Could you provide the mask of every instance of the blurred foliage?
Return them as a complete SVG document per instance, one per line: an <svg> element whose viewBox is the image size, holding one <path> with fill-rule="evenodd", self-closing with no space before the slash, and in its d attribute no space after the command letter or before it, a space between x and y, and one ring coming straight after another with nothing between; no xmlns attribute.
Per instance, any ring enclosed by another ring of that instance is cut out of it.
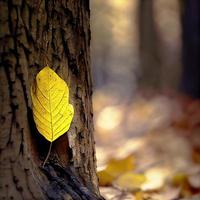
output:
<svg viewBox="0 0 200 200"><path fill-rule="evenodd" d="M199 132L200 128L199 101L174 94L151 94L151 95L143 93L136 98L131 104L120 104L113 106L108 96L105 97L95 98L94 108L96 115L95 119L96 129L98 175L102 193L107 199L112 190L113 199L144 199L149 198L155 200L165 200L186 198L191 198L195 195L200 193L200 171L199 154L200 141ZM106 121L114 125L106 125ZM104 109L100 109L103 103ZM127 130L128 124L131 128ZM108 186L108 190L104 189Z"/></svg>
<svg viewBox="0 0 200 200"><path fill-rule="evenodd" d="M181 68L181 48L182 44L181 35L181 4L179 0L170 0L166 1L160 0L110 0L106 1L94 0L91 4L91 19L92 41L91 56L95 90L93 95L96 148L99 181L101 193L109 200L140 200L144 199L153 200L170 200L188 198L200 199L200 197L195 195L200 193L200 139L199 135L200 129L200 102L177 94L173 91L178 88L180 82Z"/></svg>

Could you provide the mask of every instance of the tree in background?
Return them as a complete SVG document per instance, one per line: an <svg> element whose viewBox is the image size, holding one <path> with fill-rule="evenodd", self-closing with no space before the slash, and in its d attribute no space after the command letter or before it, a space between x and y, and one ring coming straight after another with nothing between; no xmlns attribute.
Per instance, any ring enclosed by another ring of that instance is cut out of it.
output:
<svg viewBox="0 0 200 200"><path fill-rule="evenodd" d="M182 15L182 28L183 50L183 69L181 87L184 92L194 97L200 97L200 43L200 1L198 0L186 0L182 2L181 1L183 10Z"/></svg>
<svg viewBox="0 0 200 200"><path fill-rule="evenodd" d="M96 172L96 165L94 145L91 96L92 94L92 87L90 69L90 54L89 50L90 40L90 29L89 25L90 13L88 0L68 1L33 1L23 0L15 1L10 0L1 2L0 27L0 40L1 44L0 49L0 78L1 82L0 87L0 118L1 122L0 143L0 199L48 199L100 199L98 188ZM47 64L63 78L68 83L70 92L70 101L73 105L75 110L75 115L70 130L65 134L54 142L49 159L44 168L40 166L45 157L49 148L49 144L38 134L33 121L31 108L30 87L34 80L35 75Z"/></svg>
<svg viewBox="0 0 200 200"><path fill-rule="evenodd" d="M148 88L156 90L170 89L177 90L179 86L182 63L181 62L181 41L180 37L181 33L180 10L180 4L178 0L159 1L151 0L142 0L138 2L138 24L139 46L139 66L138 71L140 72L139 83L140 88Z"/></svg>
<svg viewBox="0 0 200 200"><path fill-rule="evenodd" d="M161 67L160 54L158 44L158 39L154 17L154 1L152 0L140 0L138 3L138 19L139 43L140 69L139 69L141 72L139 80L139 85L140 87L158 89L161 87Z"/></svg>

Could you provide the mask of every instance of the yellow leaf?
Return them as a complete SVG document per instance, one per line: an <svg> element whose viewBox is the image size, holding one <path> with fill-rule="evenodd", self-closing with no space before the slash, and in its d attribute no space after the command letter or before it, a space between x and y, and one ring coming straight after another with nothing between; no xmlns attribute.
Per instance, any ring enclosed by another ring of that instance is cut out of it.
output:
<svg viewBox="0 0 200 200"><path fill-rule="evenodd" d="M181 195L185 196L189 196L192 192L190 184L188 178L187 174L183 173L179 173L175 174L172 180L172 182L174 185L175 186L180 187L181 189Z"/></svg>
<svg viewBox="0 0 200 200"><path fill-rule="evenodd" d="M99 185L102 186L107 186L111 185L113 180L113 176L107 173L106 170L104 170L97 172L97 173L99 180Z"/></svg>
<svg viewBox="0 0 200 200"><path fill-rule="evenodd" d="M178 173L176 174L175 174L172 180L173 184L176 186L178 186L187 187L188 183L188 178L186 174L182 173Z"/></svg>
<svg viewBox="0 0 200 200"><path fill-rule="evenodd" d="M144 199L143 196L143 192L140 191L135 194L135 199L138 200L143 200Z"/></svg>
<svg viewBox="0 0 200 200"><path fill-rule="evenodd" d="M131 191L135 191L139 189L140 189L141 185L146 181L146 177L142 174L136 174L132 172L127 172L123 174L116 179L115 184L119 187L123 189L125 189Z"/></svg>
<svg viewBox="0 0 200 200"><path fill-rule="evenodd" d="M128 172L126 171L130 171L134 169L134 157L131 155L123 159L112 159L109 161L107 166L105 170L115 178L122 174L123 173Z"/></svg>
<svg viewBox="0 0 200 200"><path fill-rule="evenodd" d="M73 118L74 112L73 106L69 102L69 90L67 85L64 80L63 80L51 69L47 66L40 71L37 75L34 83L31 88L31 94L33 106L33 115L36 126L38 130L48 141L52 142L63 134L68 131Z"/></svg>
<svg viewBox="0 0 200 200"><path fill-rule="evenodd" d="M120 175L125 172L130 171L134 169L134 159L132 155L130 155L125 158L120 160L121 159L112 159L108 162L107 167L103 170L98 172L99 182L101 186L111 185L114 180Z"/></svg>

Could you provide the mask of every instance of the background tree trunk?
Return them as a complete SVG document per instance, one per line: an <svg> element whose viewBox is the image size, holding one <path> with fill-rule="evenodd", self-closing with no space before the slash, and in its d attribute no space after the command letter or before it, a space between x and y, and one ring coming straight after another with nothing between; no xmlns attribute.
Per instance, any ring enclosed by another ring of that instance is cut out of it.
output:
<svg viewBox="0 0 200 200"><path fill-rule="evenodd" d="M159 47L158 48L159 43L156 29L156 25L154 19L154 9L153 11L154 0L139 0L138 4L138 20L139 40L139 44L140 70L141 72L139 81L139 85L141 88L154 89L160 89L161 85L161 65Z"/></svg>
<svg viewBox="0 0 200 200"><path fill-rule="evenodd" d="M199 57L200 53L200 1L198 0L186 0L181 2L183 8L182 17L182 28L183 34L182 32L183 46L183 71L182 76L181 89L187 94L197 98L200 98L200 61Z"/></svg>
<svg viewBox="0 0 200 200"><path fill-rule="evenodd" d="M1 82L0 87L0 107L1 113L0 118L1 124L0 131L0 199L77 199L100 199L99 195L96 172L96 165L94 145L91 97L92 93L92 87L90 69L90 54L89 50L90 40L90 36L89 17L90 13L88 0L54 0L50 1L38 0L33 1L23 0L8 0L0 2L1 11L0 18L0 55L0 78ZM70 91L70 103L75 107L75 115L70 130L53 143L52 151L49 160L43 169L41 166L42 162L45 158L50 144L37 132L33 121L31 108L30 87L37 73L47 64L54 70L68 83Z"/></svg>

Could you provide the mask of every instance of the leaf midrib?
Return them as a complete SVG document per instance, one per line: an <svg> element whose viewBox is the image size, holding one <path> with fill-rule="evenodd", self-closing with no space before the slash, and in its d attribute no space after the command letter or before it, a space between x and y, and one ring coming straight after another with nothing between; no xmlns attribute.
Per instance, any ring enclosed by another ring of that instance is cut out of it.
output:
<svg viewBox="0 0 200 200"><path fill-rule="evenodd" d="M51 141L53 141L53 131L52 122L52 118L51 105L51 96L50 92L51 94L50 90L51 92L50 88L48 91L49 95L48 94L49 98L49 105L50 115L50 119L51 123L50 121L51 131ZM48 72L49 73L48 76L48 83L50 86L50 73Z"/></svg>

